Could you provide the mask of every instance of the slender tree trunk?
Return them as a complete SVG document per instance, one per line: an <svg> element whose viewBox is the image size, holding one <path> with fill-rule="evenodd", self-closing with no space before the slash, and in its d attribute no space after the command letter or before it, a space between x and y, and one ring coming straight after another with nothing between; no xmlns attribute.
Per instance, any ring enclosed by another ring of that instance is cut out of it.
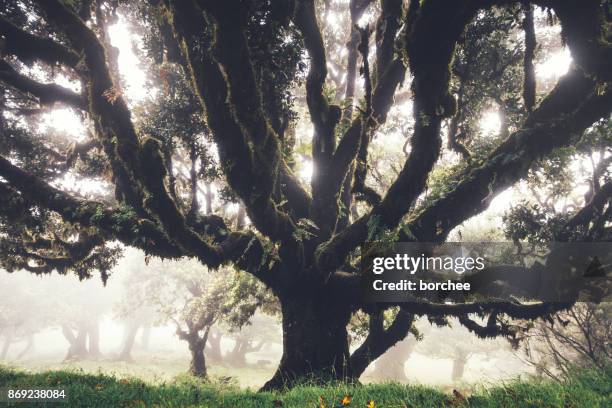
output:
<svg viewBox="0 0 612 408"><path fill-rule="evenodd" d="M99 343L100 339L99 324L98 320L93 320L88 326L87 333L88 331L88 352L90 357L96 358L101 355Z"/></svg>
<svg viewBox="0 0 612 408"><path fill-rule="evenodd" d="M523 96L525 107L528 112L532 111L535 105L536 91L536 83L534 62L536 47L536 37L534 21L534 9L533 5L526 5L524 8L525 18L523 24L525 35L524 77Z"/></svg>
<svg viewBox="0 0 612 408"><path fill-rule="evenodd" d="M22 351L18 354L17 358L18 360L22 358L32 350L34 349L34 344L35 346L34 339L34 334L29 334L27 337L27 341L26 345Z"/></svg>
<svg viewBox="0 0 612 408"><path fill-rule="evenodd" d="M141 333L141 341L140 345L142 350L144 351L148 351L150 342L151 326L150 324L146 324L143 328L143 329Z"/></svg>
<svg viewBox="0 0 612 408"><path fill-rule="evenodd" d="M8 354L9 349L14 337L14 329L7 331L4 344L0 353L0 360L5 360Z"/></svg>
<svg viewBox="0 0 612 408"><path fill-rule="evenodd" d="M210 334L208 338L207 346L206 351L206 356L209 360L217 362L221 362L223 359L221 348L221 340L223 336L221 332L215 331Z"/></svg>
<svg viewBox="0 0 612 408"><path fill-rule="evenodd" d="M275 375L264 385L263 390L271 390L293 385L305 380L321 381L352 378L349 362L349 352L347 326L350 316L350 311L343 305L330 303L328 299L307 299L296 297L281 299L283 317L282 321L283 331L283 354Z"/></svg>
<svg viewBox="0 0 612 408"><path fill-rule="evenodd" d="M118 357L118 361L132 361L131 352L133 348L135 340L140 325L136 320L131 320L126 324L124 338L121 351Z"/></svg>
<svg viewBox="0 0 612 408"><path fill-rule="evenodd" d="M453 362L452 373L451 377L453 381L460 381L463 377L467 360L467 359L464 355L460 355L453 359Z"/></svg>

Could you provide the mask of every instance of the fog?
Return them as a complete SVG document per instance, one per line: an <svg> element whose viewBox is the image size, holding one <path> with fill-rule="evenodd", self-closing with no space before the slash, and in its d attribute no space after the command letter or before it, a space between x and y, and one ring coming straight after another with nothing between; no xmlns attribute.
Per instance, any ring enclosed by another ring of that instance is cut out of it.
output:
<svg viewBox="0 0 612 408"><path fill-rule="evenodd" d="M191 356L187 343L177 336L177 316L170 316L169 306L183 294L169 291L176 298L160 297L158 292L168 292L171 280L194 267L191 261L164 262L148 259L138 251L127 249L104 286L98 275L82 282L75 276L58 274L38 276L25 272L8 273L0 270L0 364L35 371L54 369L78 369L87 372L104 372L124 376L137 376L152 381L170 381L189 372ZM389 351L367 369L361 379L365 383L391 380L403 382L449 386L491 383L533 373L504 339L480 340L458 325L440 328L422 319L415 324L423 339L419 341L412 335ZM273 374L282 353L281 328L278 313L257 311L239 331L226 322L212 325L209 342L221 334L219 345L221 357L215 356L210 347L205 350L208 376L230 380L242 387L258 388ZM158 307L148 305L145 312L134 310L142 308L143 294L148 298L158 298ZM136 331L131 348L126 346L126 337L136 324ZM243 362L237 356L238 340L246 345ZM156 272L161 279L157 282L151 278ZM350 347L357 347L360 340L355 340Z"/></svg>

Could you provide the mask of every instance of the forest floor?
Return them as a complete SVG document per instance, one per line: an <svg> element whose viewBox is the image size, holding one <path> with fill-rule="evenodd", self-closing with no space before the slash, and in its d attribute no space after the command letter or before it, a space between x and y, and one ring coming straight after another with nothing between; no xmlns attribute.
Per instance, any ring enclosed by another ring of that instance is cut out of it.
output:
<svg viewBox="0 0 612 408"><path fill-rule="evenodd" d="M271 393L242 390L223 378L217 378L210 382L205 382L181 375L172 381L163 383L150 383L134 377L120 377L104 374L88 374L81 371L51 371L36 373L16 370L0 366L0 389L64 388L69 404L55 404L47 406L90 407L191 407L232 408L279 407L312 408L354 407L401 408L460 406L471 407L612 407L612 369L606 372L578 371L571 380L564 383L538 380L505 382L495 387L476 389L471 394L447 393L438 388L390 383L359 386L333 385L324 387L314 386L303 386L294 388L286 392Z"/></svg>

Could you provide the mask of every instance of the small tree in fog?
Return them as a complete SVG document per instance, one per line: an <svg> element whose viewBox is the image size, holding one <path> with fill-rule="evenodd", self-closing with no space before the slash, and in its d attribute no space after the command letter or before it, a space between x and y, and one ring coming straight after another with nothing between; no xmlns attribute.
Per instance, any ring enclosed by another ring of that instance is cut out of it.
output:
<svg viewBox="0 0 612 408"><path fill-rule="evenodd" d="M141 347L146 348L148 341L148 337L151 327L154 325L157 315L155 308L148 301L148 295L146 292L146 288L141 285L143 277L148 277L152 270L147 270L142 254L130 251L126 253L126 256L121 264L122 269L118 271L121 275L123 288L123 292L119 300L114 306L114 316L123 323L123 336L117 358L118 361L132 361L132 351L136 343L136 339L139 332L141 333Z"/></svg>
<svg viewBox="0 0 612 408"><path fill-rule="evenodd" d="M26 342L25 347L18 352L17 359L21 358L34 347L34 335L39 331L48 327L51 321L51 314L46 305L46 299L35 287L28 287L25 279L15 279L7 280L0 288L0 360L8 359L11 348L16 343Z"/></svg>
<svg viewBox="0 0 612 408"><path fill-rule="evenodd" d="M223 361L235 367L243 367L247 365L247 354L261 351L269 343L273 342L280 334L280 326L277 318L260 313L253 316L246 324L230 326L229 334L234 342L233 346L223 357ZM261 360L259 364L264 365L269 362Z"/></svg>
<svg viewBox="0 0 612 408"><path fill-rule="evenodd" d="M216 273L210 273L195 261L165 262L145 259L146 263L136 268L132 273L138 277L137 281L127 280L134 284L126 288L126 298L121 306L123 313L127 318L140 316L146 310L152 311L157 317L156 324L172 324L175 328L178 338L186 342L191 356L190 371L194 376L207 377L207 372L205 351L213 326L222 324L237 329L248 323L251 317L262 303L263 288L253 280L227 268ZM253 344L249 341L242 344L243 350L235 350L237 357L249 351Z"/></svg>
<svg viewBox="0 0 612 408"><path fill-rule="evenodd" d="M464 376L466 367L471 359L476 358L507 362L512 356L512 348L513 344L507 340L502 338L494 338L475 340L468 330L462 327L453 327L453 323L458 323L450 320L449 324L435 328L429 325L422 325L420 329L425 333L424 340L416 345L416 352L433 359L447 359L452 361L451 376L452 381L461 381Z"/></svg>

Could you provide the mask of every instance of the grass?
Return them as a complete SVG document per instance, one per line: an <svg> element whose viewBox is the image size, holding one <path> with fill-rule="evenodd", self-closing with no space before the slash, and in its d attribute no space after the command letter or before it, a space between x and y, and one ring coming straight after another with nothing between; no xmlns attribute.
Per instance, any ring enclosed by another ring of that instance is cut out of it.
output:
<svg viewBox="0 0 612 408"><path fill-rule="evenodd" d="M121 378L128 377L137 377L148 383L168 382L188 371L190 360L188 355L171 351L159 351L154 354L135 353L133 362L116 361L111 357L102 357L96 360L86 359L71 361L62 361L62 356L57 354L43 355L35 355L33 359L8 361L7 364L17 369L35 372L48 371L77 371L96 374L100 372L112 373ZM256 367L252 365L240 368L236 367L226 366L216 363L207 367L209 373L214 377L233 377L237 379L241 387L257 389L262 386L264 382L274 374L275 369L274 364L264 368Z"/></svg>
<svg viewBox="0 0 612 408"><path fill-rule="evenodd" d="M81 371L64 370L33 373L0 367L0 388L12 387L22 389L48 387L65 389L69 398L68 404L47 404L56 407L212 407L217 408L294 407L299 408L342 407L341 401L344 396L350 396L352 400L348 407L365 407L373 401L376 408L433 407L457 406L472 407L612 407L612 369L605 373L589 371L578 372L571 380L564 384L549 381L511 382L488 389L483 388L469 396L452 396L432 387L418 386L409 386L391 383L360 386L332 385L324 387L310 386L298 387L283 393L258 393L247 390L241 390L235 385L218 380L207 383L182 375L171 382L152 384L133 377L122 378L105 374L88 374Z"/></svg>

